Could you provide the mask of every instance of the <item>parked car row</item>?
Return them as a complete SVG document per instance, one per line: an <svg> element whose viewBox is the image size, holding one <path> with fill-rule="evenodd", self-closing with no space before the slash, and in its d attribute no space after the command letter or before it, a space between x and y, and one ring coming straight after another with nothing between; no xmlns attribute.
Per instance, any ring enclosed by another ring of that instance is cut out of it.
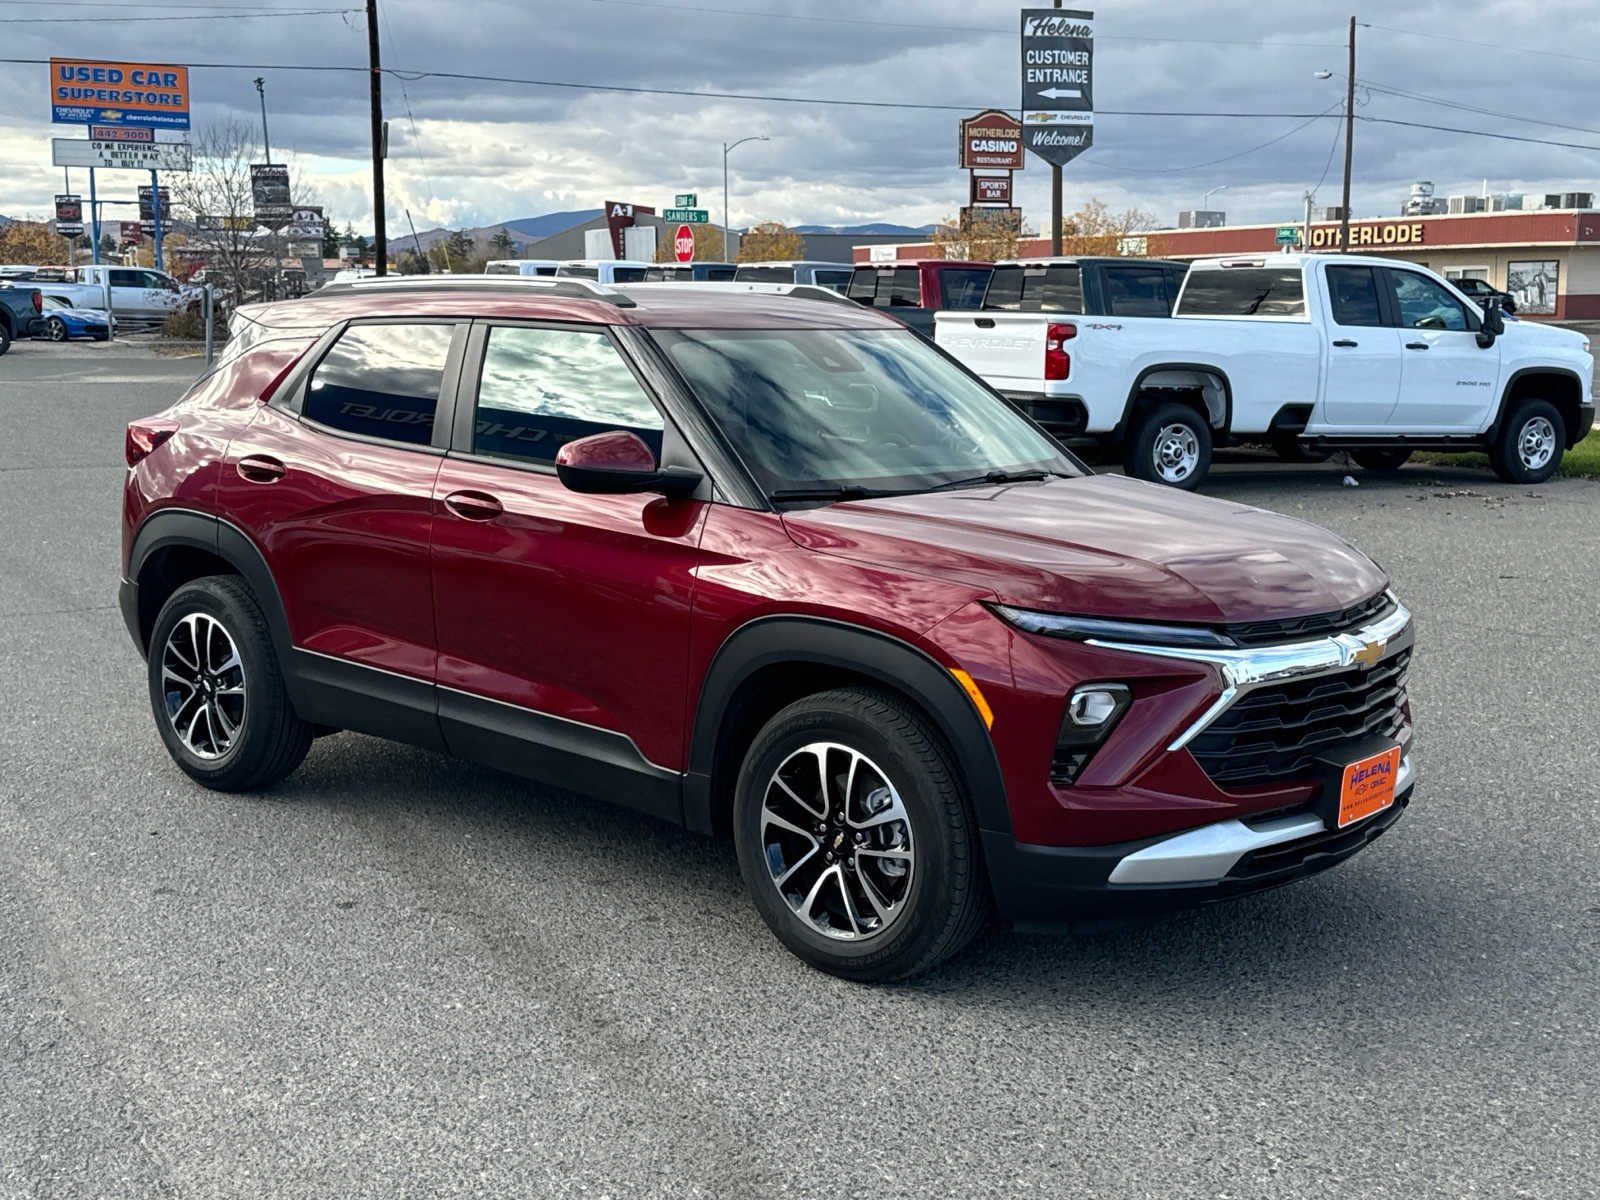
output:
<svg viewBox="0 0 1600 1200"><path fill-rule="evenodd" d="M820 285L842 292L849 283L853 267L847 263L796 261L781 261L741 264L707 261L684 263L650 263L632 260L576 260L506 259L487 262L484 273L490 275L513 275L586 279L606 285L642 282L679 281L729 281Z"/></svg>

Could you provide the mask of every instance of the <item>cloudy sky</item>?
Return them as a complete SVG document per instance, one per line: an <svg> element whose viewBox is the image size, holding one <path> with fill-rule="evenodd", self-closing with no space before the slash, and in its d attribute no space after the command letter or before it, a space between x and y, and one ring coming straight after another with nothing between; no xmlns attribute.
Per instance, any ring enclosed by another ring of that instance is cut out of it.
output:
<svg viewBox="0 0 1600 1200"><path fill-rule="evenodd" d="M721 143L756 134L771 138L734 151L732 221L840 224L883 219L917 225L949 216L965 198L965 176L954 166L960 112L634 94L433 77L384 78L390 132L389 230L402 232L408 207L418 227L469 226L617 200L662 206L678 191L693 191L720 218ZM404 70L652 88L954 106L966 111L1018 103L1017 5L951 0L380 0L383 64ZM1066 169L1066 208L1090 198L1147 209L1165 224L1216 187L1211 203L1237 222L1294 219L1305 189L1319 184L1319 203L1338 203L1341 163L1336 147L1349 7L1312 0L1294 4L1128 0L1098 13L1096 51L1096 146ZM1394 214L1413 179L1433 179L1440 191L1600 189L1600 125L1594 80L1600 61L1600 7L1591 0L1392 1L1358 10L1358 115L1595 146L1578 150L1361 120L1356 127L1355 215ZM54 54L156 62L239 64L191 70L196 126L236 117L260 121L252 77L265 76L274 159L291 158L338 224L371 229L366 76L283 68L366 63L365 17L345 0L176 0L168 4L88 5L79 0L0 0L0 58L45 59ZM49 137L80 133L48 122L46 65L0 62L0 214L45 215L62 176L50 163ZM1033 159L1018 179L1020 204L1034 225L1048 212L1048 167ZM1251 118L1112 116L1110 111L1270 114ZM140 176L117 172L108 190L132 194Z"/></svg>

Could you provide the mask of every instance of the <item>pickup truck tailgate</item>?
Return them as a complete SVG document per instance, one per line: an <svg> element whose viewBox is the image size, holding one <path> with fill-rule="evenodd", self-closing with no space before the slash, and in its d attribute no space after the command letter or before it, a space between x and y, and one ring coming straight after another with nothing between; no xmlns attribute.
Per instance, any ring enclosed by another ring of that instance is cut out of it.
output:
<svg viewBox="0 0 1600 1200"><path fill-rule="evenodd" d="M998 390L1040 393L1044 382L1045 340L1049 317L1043 314L990 312L979 314L943 311L936 316L935 343Z"/></svg>

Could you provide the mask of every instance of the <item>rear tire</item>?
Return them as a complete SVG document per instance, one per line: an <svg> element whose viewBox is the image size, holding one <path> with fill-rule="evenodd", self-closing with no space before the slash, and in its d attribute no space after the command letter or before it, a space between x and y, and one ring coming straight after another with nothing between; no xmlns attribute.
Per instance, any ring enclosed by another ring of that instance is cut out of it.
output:
<svg viewBox="0 0 1600 1200"><path fill-rule="evenodd" d="M1212 457L1212 435L1208 424L1195 409L1176 401L1154 404L1137 417L1124 449L1124 468L1129 475L1152 482L1193 491L1207 477Z"/></svg>
<svg viewBox="0 0 1600 1200"><path fill-rule="evenodd" d="M268 786L290 773L304 758L312 737L311 728L298 717L290 702L264 615L252 592L237 576L202 576L178 588L163 606L155 622L148 649L147 672L152 709L160 736L177 765L203 786L224 791L248 791Z"/></svg>
<svg viewBox="0 0 1600 1200"><path fill-rule="evenodd" d="M9 350L12 340L12 336L9 327L0 323L0 355L4 355Z"/></svg>
<svg viewBox="0 0 1600 1200"><path fill-rule="evenodd" d="M962 779L941 739L922 716L891 692L852 686L801 698L775 715L755 737L742 766L736 788L733 826L740 869L757 909L782 944L813 967L850 980L878 982L903 979L934 966L964 948L988 917L988 894L980 862L976 829Z"/></svg>
<svg viewBox="0 0 1600 1200"><path fill-rule="evenodd" d="M1566 436L1564 421L1555 406L1545 400L1529 399L1518 403L1501 427L1489 449L1491 467L1502 481L1519 484L1543 483L1556 472L1564 452Z"/></svg>
<svg viewBox="0 0 1600 1200"><path fill-rule="evenodd" d="M1352 460L1365 469L1377 472L1397 471L1411 458L1413 450L1406 448L1372 447L1356 450L1351 453Z"/></svg>

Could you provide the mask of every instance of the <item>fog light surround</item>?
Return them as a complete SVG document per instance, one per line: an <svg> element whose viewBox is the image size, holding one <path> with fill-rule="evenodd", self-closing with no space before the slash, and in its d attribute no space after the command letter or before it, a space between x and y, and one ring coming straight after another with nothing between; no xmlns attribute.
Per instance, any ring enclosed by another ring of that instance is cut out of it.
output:
<svg viewBox="0 0 1600 1200"><path fill-rule="evenodd" d="M1051 762L1050 778L1053 783L1070 785L1076 780L1096 752L1109 736L1131 704L1131 691L1125 684L1102 682L1080 685L1069 696Z"/></svg>

